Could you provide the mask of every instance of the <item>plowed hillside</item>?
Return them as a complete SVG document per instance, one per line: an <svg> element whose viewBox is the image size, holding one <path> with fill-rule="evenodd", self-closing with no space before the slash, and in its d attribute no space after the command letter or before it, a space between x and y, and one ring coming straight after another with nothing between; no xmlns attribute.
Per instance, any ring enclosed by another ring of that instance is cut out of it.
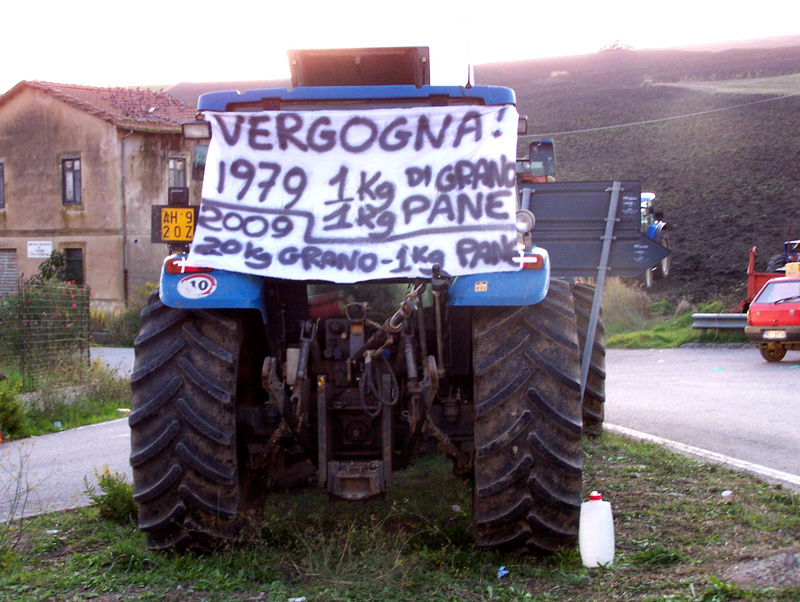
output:
<svg viewBox="0 0 800 602"><path fill-rule="evenodd" d="M779 98L781 92L768 92L767 82L753 80L800 73L800 43L793 47L705 52L673 51L608 51L594 55L477 66L476 82L515 88L520 113L528 115L530 138L550 137L555 140L560 181L640 179L644 190L652 190L670 228L670 245L674 250L671 276L655 289L659 294L704 301L719 295L741 295L746 288L746 271L749 249L756 244L760 250L756 267L763 270L770 255L780 252L783 239L800 238L800 89L797 78L781 78L781 91L796 85L795 96ZM730 80L748 80L750 93L724 91ZM658 122L585 132L581 130L650 121ZM701 81L710 85L689 87Z"/></svg>

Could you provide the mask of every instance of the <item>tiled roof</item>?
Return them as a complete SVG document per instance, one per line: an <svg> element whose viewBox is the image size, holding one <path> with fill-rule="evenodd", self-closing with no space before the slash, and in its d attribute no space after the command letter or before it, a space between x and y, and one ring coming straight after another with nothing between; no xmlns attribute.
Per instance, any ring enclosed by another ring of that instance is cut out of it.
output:
<svg viewBox="0 0 800 602"><path fill-rule="evenodd" d="M176 132L180 130L180 123L194 119L196 111L176 98L164 92L131 88L100 88L67 84L59 84L37 81L22 81L0 98L0 107L26 85L39 90L59 100L124 129L164 132Z"/></svg>
<svg viewBox="0 0 800 602"><path fill-rule="evenodd" d="M263 80L241 81L217 82L183 82L164 88L165 92L175 97L192 106L197 106L199 96L205 93L211 92L236 90L242 92L248 90L282 88L289 88L291 85L291 79L283 79L279 80Z"/></svg>

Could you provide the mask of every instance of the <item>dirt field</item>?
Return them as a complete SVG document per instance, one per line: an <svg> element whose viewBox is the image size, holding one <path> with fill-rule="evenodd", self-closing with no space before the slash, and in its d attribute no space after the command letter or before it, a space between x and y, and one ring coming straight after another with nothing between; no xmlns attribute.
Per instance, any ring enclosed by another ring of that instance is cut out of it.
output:
<svg viewBox="0 0 800 602"><path fill-rule="evenodd" d="M744 48L720 51L673 50L609 51L590 55L475 66L477 84L509 86L516 91L519 112L528 116L530 137L520 141L521 152L532 139L549 137L555 140L560 180L640 180L644 190L653 191L669 225L674 268L669 279L654 286L655 295L699 301L723 297L734 303L744 297L749 249L756 244L761 249L756 268L764 271L769 257L782 251L782 241L800 236L800 35L769 41L749 41ZM180 84L166 90L192 104L201 92L232 88L287 87L288 80L211 84ZM613 126L652 122L628 127Z"/></svg>
<svg viewBox="0 0 800 602"><path fill-rule="evenodd" d="M550 137L555 140L560 180L588 180L635 179L657 194L657 204L670 226L670 246L674 249L672 275L655 289L657 294L697 301L722 296L739 299L745 290L748 250L755 244L760 250L756 268L765 269L768 258L782 250L782 240L800 237L800 95L779 98L788 91L800 94L797 77L785 77L800 73L800 37L796 46L714 52L662 51L612 51L587 56L476 66L477 83L509 86L516 90L519 112L528 115L530 139ZM585 132L574 131L651 121L647 124ZM779 80L754 81L781 75ZM748 88L740 92L739 82Z"/></svg>

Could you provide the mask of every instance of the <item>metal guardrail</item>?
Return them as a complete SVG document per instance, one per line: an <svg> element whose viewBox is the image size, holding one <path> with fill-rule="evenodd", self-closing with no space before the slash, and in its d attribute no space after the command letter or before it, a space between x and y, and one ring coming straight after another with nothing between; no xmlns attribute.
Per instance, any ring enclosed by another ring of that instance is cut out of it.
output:
<svg viewBox="0 0 800 602"><path fill-rule="evenodd" d="M747 315L739 313L737 314L703 314L700 313L691 315L693 320L692 328L697 329L744 329L747 324Z"/></svg>

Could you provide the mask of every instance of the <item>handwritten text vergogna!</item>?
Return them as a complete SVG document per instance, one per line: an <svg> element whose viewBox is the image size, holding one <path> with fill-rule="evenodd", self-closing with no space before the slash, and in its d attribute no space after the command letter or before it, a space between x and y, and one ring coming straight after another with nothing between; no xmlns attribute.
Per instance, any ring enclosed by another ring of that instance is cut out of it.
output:
<svg viewBox="0 0 800 602"><path fill-rule="evenodd" d="M402 115L392 118L385 126L377 120L363 114L351 115L336 128L330 116L292 112L284 112L273 115L261 113L248 116L240 114L232 116L216 114L212 116L227 146L236 146L243 141L252 149L258 151L273 151L276 143L281 152L292 147L303 152L310 151L324 153L339 148L348 153L358 154L370 151L376 143L382 151L394 152L406 149L413 138L413 149L418 152L424 150L427 145L437 150L449 146L456 149L469 137L479 141L483 136L483 114L475 109L463 113L453 129L454 115L447 113L442 115L436 132L429 115L422 114L413 119ZM503 107L496 111L498 121L502 121L507 109ZM496 137L502 136L503 132L497 128L491 133ZM265 127L274 122L274 128Z"/></svg>
<svg viewBox="0 0 800 602"><path fill-rule="evenodd" d="M383 110L369 115L341 111L330 113L307 112L211 115L214 129L191 263L264 275L292 278L321 278L348 283L364 278L428 275L434 263L456 274L518 269L511 259L514 255L515 165L516 112L504 107Z"/></svg>

